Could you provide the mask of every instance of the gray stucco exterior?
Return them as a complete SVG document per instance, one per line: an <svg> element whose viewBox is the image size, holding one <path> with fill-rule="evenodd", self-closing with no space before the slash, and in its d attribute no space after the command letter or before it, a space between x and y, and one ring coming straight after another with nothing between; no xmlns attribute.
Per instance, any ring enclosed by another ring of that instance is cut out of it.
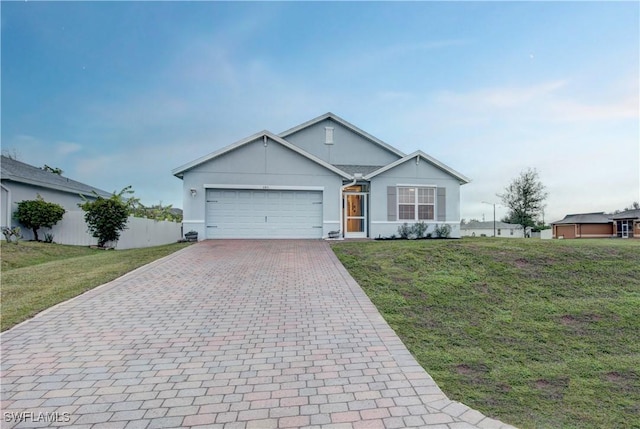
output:
<svg viewBox="0 0 640 429"><path fill-rule="evenodd" d="M434 218L425 221L432 231L437 224L448 224L452 229L452 237L460 237L460 186L470 181L466 177L422 152L406 155L331 113L328 113L277 135L264 131L172 170L174 175L183 180L184 231L197 230L200 239L207 238L207 189L268 190L310 190L322 192L322 237L328 237L330 232L339 230L341 236L349 236L347 200L347 193L355 194L362 216L355 220L359 227L366 223L361 236L376 237L397 234L398 226L414 221L398 220L397 211L398 202L396 188L401 187L432 187L435 198L433 205Z"/></svg>

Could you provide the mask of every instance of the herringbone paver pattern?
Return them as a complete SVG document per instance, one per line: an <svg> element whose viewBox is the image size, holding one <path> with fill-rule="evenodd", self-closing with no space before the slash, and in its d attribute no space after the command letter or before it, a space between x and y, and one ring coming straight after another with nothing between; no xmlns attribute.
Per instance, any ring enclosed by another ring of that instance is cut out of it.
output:
<svg viewBox="0 0 640 429"><path fill-rule="evenodd" d="M2 335L2 427L151 428L195 427L220 428L396 428L419 427L460 429L508 427L448 398L417 363L324 242L299 240L283 241L204 241L51 309Z"/></svg>

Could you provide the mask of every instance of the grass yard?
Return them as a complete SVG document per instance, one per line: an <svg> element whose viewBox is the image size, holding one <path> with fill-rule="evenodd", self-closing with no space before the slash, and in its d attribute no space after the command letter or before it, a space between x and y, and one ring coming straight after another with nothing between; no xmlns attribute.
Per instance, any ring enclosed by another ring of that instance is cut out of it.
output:
<svg viewBox="0 0 640 429"><path fill-rule="evenodd" d="M113 251L108 251L79 246L70 246L33 242L21 242L17 245L0 241L0 248L2 261L1 284L1 318L0 327L3 331L56 304L69 299L95 287L110 281L134 269L188 246L187 242L147 248Z"/></svg>
<svg viewBox="0 0 640 429"><path fill-rule="evenodd" d="M333 250L417 359L450 398L464 403L490 416L522 428L640 428L640 240L555 240L470 238L459 240L382 241L335 243Z"/></svg>

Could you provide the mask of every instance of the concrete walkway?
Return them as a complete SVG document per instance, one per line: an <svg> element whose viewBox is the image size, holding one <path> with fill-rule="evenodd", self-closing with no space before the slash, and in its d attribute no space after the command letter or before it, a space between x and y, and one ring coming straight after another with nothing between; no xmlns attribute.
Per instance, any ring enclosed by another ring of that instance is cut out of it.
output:
<svg viewBox="0 0 640 429"><path fill-rule="evenodd" d="M420 367L323 241L231 241L201 242L144 267L41 314L2 334L2 427L151 428L193 427L226 428L284 428L299 427L334 428L496 428L509 427L461 404L448 400L428 374Z"/></svg>

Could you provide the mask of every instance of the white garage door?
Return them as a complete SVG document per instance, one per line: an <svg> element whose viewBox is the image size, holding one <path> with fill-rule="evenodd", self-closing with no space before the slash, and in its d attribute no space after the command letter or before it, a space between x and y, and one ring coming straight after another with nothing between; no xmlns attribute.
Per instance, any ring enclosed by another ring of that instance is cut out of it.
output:
<svg viewBox="0 0 640 429"><path fill-rule="evenodd" d="M207 189L206 216L206 238L322 238L322 191L264 190L243 190Z"/></svg>

